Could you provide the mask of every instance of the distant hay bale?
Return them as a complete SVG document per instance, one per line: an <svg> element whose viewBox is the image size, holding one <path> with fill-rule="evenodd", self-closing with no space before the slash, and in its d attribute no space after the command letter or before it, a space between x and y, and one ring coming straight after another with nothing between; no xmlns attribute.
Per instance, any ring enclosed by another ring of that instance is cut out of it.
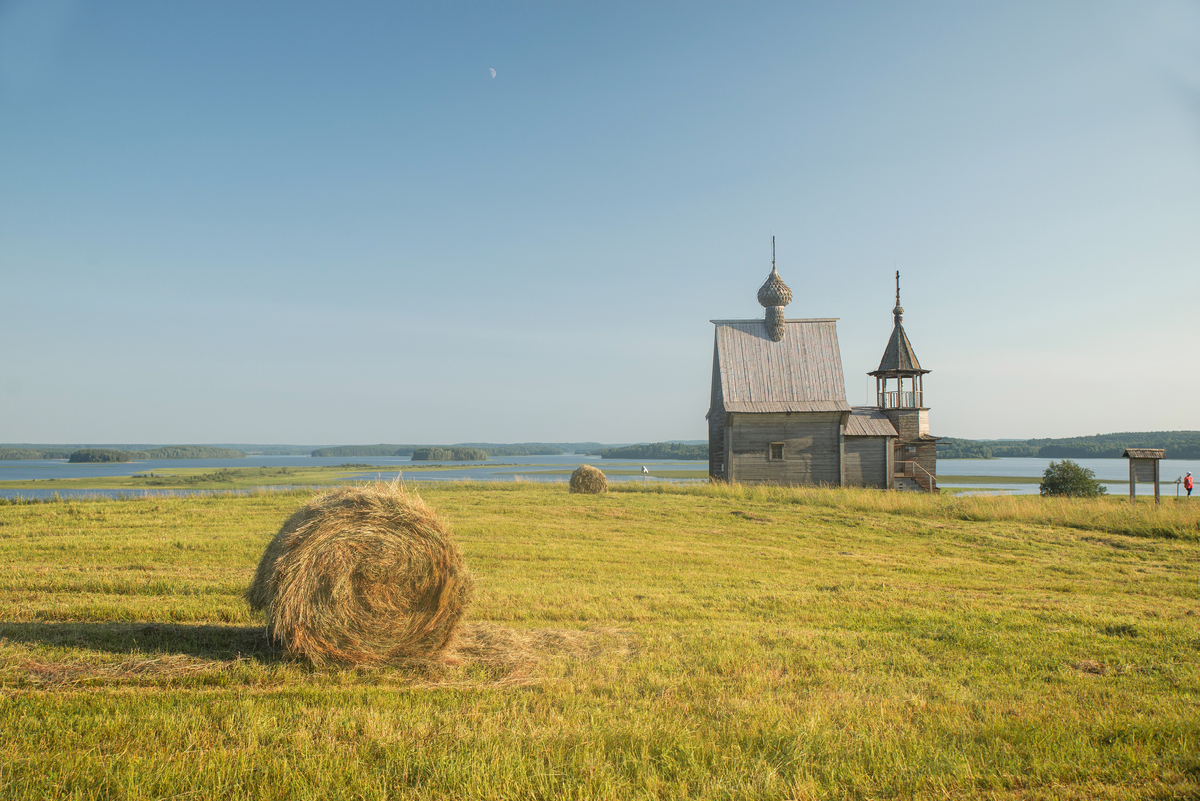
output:
<svg viewBox="0 0 1200 801"><path fill-rule="evenodd" d="M267 546L246 597L252 609L266 612L270 636L290 654L306 657L314 665L334 664L355 665L436 658L446 647L469 601L473 582L448 527L421 499L391 483L340 488L317 496L289 518Z"/></svg>
<svg viewBox="0 0 1200 801"><path fill-rule="evenodd" d="M570 492L574 493L595 494L601 494L607 492L607 479L601 470L589 465L582 465L572 473L569 484Z"/></svg>

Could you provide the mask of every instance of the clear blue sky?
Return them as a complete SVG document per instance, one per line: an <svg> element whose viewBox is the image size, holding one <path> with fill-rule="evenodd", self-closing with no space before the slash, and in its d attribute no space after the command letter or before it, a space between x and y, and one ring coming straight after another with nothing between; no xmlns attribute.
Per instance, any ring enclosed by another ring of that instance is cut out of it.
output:
<svg viewBox="0 0 1200 801"><path fill-rule="evenodd" d="M770 269L770 236L778 237L778 268L796 296L788 317L837 317L849 400L858 404L890 334L894 268L901 270L907 331L924 366L934 434L970 437L1066 436L1125 430L1200 428L1200 10L1198 2L792 3L193 3L0 0L0 343L0 441L324 443L703 439L715 318L761 316L754 294Z"/></svg>

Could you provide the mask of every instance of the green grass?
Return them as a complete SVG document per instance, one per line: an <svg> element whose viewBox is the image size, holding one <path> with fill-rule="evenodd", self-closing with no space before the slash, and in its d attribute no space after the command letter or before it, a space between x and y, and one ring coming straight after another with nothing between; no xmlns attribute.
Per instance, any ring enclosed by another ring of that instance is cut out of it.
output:
<svg viewBox="0 0 1200 801"><path fill-rule="evenodd" d="M0 505L0 798L878 798L1196 798L1200 782L1200 503L1048 500L1036 497L956 498L865 491L621 484L604 496L570 495L562 484L510 483L423 484L419 492L451 521L479 585L469 622L526 631L590 631L598 645L512 665L476 661L430 669L314 670L272 655L241 597L265 543L307 492Z"/></svg>
<svg viewBox="0 0 1200 801"><path fill-rule="evenodd" d="M938 486L945 484L984 483L999 484L1039 484L1043 481L1042 477L1025 476L963 475L937 475ZM1128 485L1128 479L1096 479L1102 484ZM1176 483L1173 479L1172 481L1159 481L1160 492L1165 492L1168 487L1173 489Z"/></svg>
<svg viewBox="0 0 1200 801"><path fill-rule="evenodd" d="M937 481L939 486L943 484L962 484L966 483L975 484L983 483L1000 484L1038 484L1043 480L1039 477L1017 476L980 476L958 475L937 475Z"/></svg>

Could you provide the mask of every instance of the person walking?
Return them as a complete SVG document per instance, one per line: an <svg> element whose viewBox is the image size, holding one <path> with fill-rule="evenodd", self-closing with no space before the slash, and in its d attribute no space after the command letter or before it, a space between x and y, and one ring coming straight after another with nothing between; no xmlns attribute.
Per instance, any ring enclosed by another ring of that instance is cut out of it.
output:
<svg viewBox="0 0 1200 801"><path fill-rule="evenodd" d="M1190 498L1194 484L1192 474L1189 470L1185 476L1183 484L1189 498Z"/></svg>

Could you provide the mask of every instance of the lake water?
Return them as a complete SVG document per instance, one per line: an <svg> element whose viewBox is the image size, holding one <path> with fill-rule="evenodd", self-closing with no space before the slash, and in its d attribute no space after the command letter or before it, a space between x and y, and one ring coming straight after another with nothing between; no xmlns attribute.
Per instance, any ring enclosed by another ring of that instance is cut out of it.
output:
<svg viewBox="0 0 1200 801"><path fill-rule="evenodd" d="M609 481L686 482L705 479L707 460L658 460L642 462L611 460L579 454L564 454L550 456L506 456L483 462L423 461L413 462L407 457L350 457L256 456L237 459L149 460L120 463L74 464L59 460L0 461L0 481L112 477L155 472L172 468L196 468L214 470L223 468L340 466L346 464L365 464L373 466L356 472L356 480L393 480L400 474L404 481L518 481L567 482L570 471L585 463L594 464L605 470L640 470L644 464L651 472L650 477L609 475ZM211 494L211 490L71 489L4 489L0 484L0 497L42 498L56 496L126 496ZM699 471L696 479L659 477L655 473L680 470ZM419 467L439 465L447 469L423 470Z"/></svg>
<svg viewBox="0 0 1200 801"><path fill-rule="evenodd" d="M412 461L406 457L351 457L257 456L238 459L177 460L148 460L124 463L72 464L62 460L0 461L0 481L125 476L174 468L200 468L214 470L222 468L338 466L349 463L372 465L354 476L360 480L393 480L399 473L405 481L508 481L517 480L567 482L570 470L583 463L591 463L608 472L618 470L639 470L644 463L650 470L649 478L639 475L609 475L610 481L663 481L676 483L704 480L708 462L693 460L659 460L643 462L612 460L578 454L496 457L495 463ZM988 460L938 460L938 476L983 476L1040 478L1051 460L1035 458L1004 458ZM0 497L41 497L89 495L108 496L206 494L212 491L196 490L0 489ZM1128 479L1128 462L1124 459L1079 459L1078 464L1093 470L1100 481L1123 481ZM989 484L985 479L967 484L943 484L947 487L973 488L1010 494L1037 494L1037 484ZM1160 464L1160 478L1164 482L1183 476L1189 469L1196 473L1200 464L1182 460L1163 460ZM696 479L657 477L656 472L699 471ZM1107 484L1109 494L1122 495L1129 491L1126 484ZM1153 487L1148 484L1137 485L1137 495L1153 495ZM1162 484L1161 494L1174 496L1175 484ZM425 465L442 465L450 469L428 470L413 469Z"/></svg>
<svg viewBox="0 0 1200 801"><path fill-rule="evenodd" d="M1051 461L1061 461L1041 458L1001 458L992 460L972 459L939 459L936 467L939 477L954 476L1041 477ZM1128 483L1105 483L1107 482L1127 482L1129 475L1128 459L1081 459L1073 460L1081 466L1092 470L1098 480L1105 484L1109 494L1128 496ZM1164 459L1160 461L1160 494L1175 496L1175 478L1181 478L1190 470L1195 475L1200 474L1200 460L1193 461ZM983 482L967 484L943 483L944 487L972 487L1001 489L1004 494L1038 494L1038 484L990 484ZM1136 494L1154 496L1152 483L1136 484ZM1186 494L1180 486L1180 496Z"/></svg>

